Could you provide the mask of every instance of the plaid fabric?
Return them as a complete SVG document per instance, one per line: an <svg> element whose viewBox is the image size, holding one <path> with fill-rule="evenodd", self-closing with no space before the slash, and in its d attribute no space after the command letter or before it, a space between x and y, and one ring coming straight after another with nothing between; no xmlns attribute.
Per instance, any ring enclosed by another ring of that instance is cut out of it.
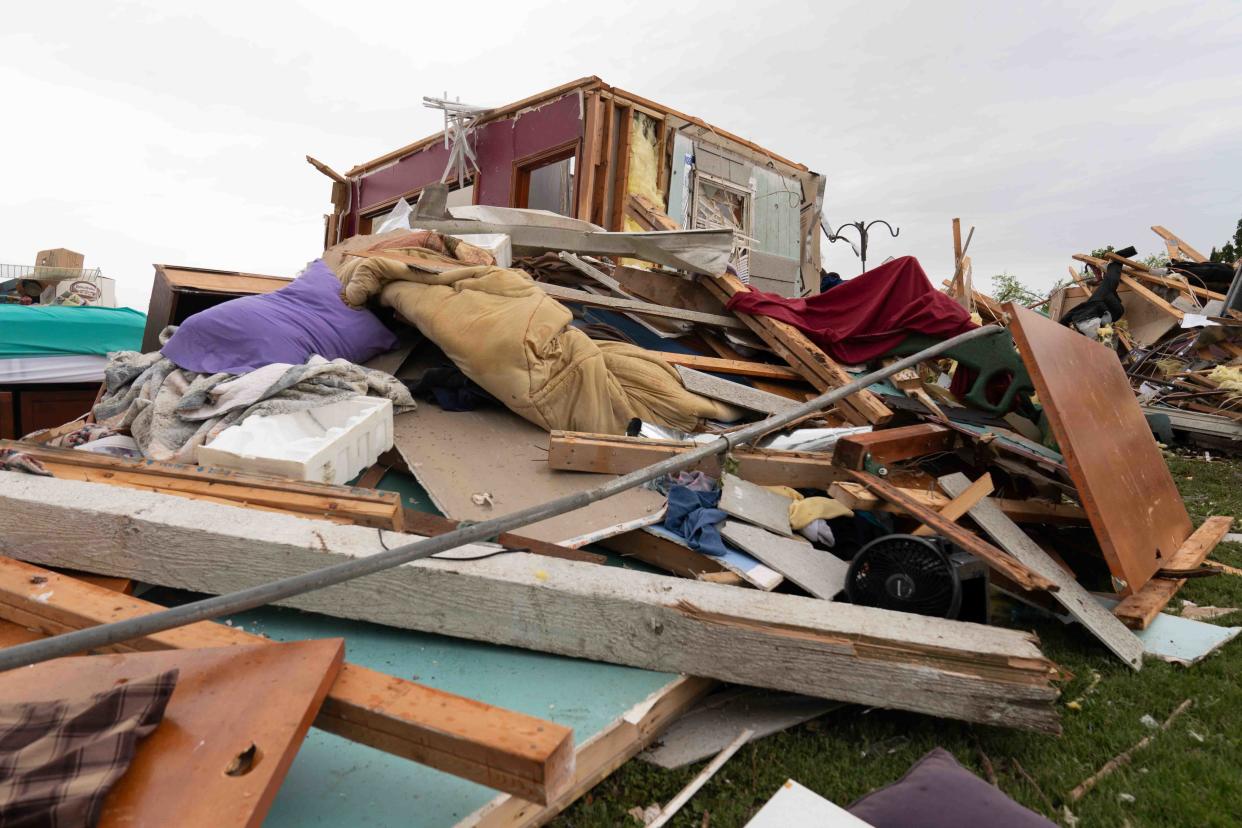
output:
<svg viewBox="0 0 1242 828"><path fill-rule="evenodd" d="M72 828L96 825L107 793L128 768L139 740L159 725L179 674L175 669L145 678L130 681L105 692L85 697L42 702L0 704L0 828Z"/></svg>

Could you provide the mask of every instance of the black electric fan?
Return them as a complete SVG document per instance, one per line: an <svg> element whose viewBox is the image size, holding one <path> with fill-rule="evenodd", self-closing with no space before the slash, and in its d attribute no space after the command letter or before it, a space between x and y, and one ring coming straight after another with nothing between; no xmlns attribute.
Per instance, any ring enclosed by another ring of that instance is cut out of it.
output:
<svg viewBox="0 0 1242 828"><path fill-rule="evenodd" d="M963 561L948 549L947 543L939 538L927 538L904 534L893 534L874 539L861 548L851 562L844 587L851 603L892 610L946 618L957 618L963 602Z"/></svg>

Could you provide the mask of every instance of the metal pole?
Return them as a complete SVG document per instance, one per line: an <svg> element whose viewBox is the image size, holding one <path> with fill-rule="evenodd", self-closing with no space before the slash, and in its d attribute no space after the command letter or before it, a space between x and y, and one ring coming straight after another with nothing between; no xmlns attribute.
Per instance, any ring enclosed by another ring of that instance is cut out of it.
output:
<svg viewBox="0 0 1242 828"><path fill-rule="evenodd" d="M712 456L724 453L827 406L897 372L937 356L959 344L1001 332L1000 326L989 325L952 337L790 409L726 435L717 440L618 477L600 486L475 524L461 526L452 532L406 544L380 553L135 618L92 627L0 650L0 672L147 636L173 628L244 611L408 563L569 512L695 464Z"/></svg>

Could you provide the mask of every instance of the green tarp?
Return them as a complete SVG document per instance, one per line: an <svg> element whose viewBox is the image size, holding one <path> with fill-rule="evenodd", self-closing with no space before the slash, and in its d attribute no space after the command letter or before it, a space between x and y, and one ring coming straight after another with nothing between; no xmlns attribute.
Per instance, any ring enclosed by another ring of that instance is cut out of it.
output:
<svg viewBox="0 0 1242 828"><path fill-rule="evenodd" d="M146 320L145 314L128 308L112 308L57 306L29 306L0 304L0 359L47 356L104 355L116 351L140 349Z"/></svg>

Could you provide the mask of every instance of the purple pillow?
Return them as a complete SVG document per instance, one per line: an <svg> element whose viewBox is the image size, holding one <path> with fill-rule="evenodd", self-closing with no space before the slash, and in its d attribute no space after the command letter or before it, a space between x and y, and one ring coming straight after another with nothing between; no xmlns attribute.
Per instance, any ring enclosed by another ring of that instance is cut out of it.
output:
<svg viewBox="0 0 1242 828"><path fill-rule="evenodd" d="M951 754L942 748L936 748L917 761L899 781L864 796L848 807L848 812L877 828L908 828L916 825L920 828L989 828L1056 828L1055 823L1013 801L1002 792L959 765Z"/></svg>
<svg viewBox="0 0 1242 828"><path fill-rule="evenodd" d="M340 297L341 285L331 269L320 259L311 263L296 280L275 292L232 299L188 317L161 350L162 354L182 369L204 374L221 373L241 374L272 363L302 364L315 353L329 360L340 358L359 364L396 347L398 340L369 310L348 308Z"/></svg>

